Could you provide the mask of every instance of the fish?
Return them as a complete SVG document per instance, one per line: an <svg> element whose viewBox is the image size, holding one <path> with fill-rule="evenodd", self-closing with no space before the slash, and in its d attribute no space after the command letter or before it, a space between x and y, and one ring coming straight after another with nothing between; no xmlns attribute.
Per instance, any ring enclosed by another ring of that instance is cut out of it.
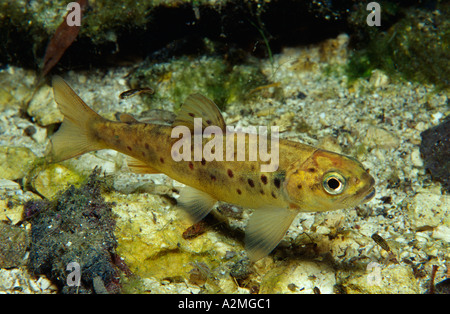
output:
<svg viewBox="0 0 450 314"><path fill-rule="evenodd" d="M154 90L153 89L148 87L143 87L145 88L140 88L132 89L122 92L119 96L120 99L127 99L143 93L154 94Z"/></svg>
<svg viewBox="0 0 450 314"><path fill-rule="evenodd" d="M199 126L195 119L202 118L200 128L205 131L211 126L225 131L227 127L220 111L213 101L200 94L191 94L181 107L173 123L169 125L140 122L128 114L120 116L121 121L113 121L105 119L90 108L70 87L61 77L55 76L52 82L55 100L64 116L63 122L57 132L51 137L48 157L51 162L58 162L93 151L104 149L113 149L129 156L127 162L130 170L137 173L162 173L185 185L178 199L178 205L189 213L194 223L202 220L213 208L218 201L224 202L254 210L245 229L245 246L248 258L254 262L268 255L279 244L299 212L320 212L353 207L370 200L375 194L375 180L358 160L353 158L290 140L279 139L277 145L279 160L274 171L262 171L262 166L271 162L260 158L241 161L195 158L195 130ZM191 159L175 161L173 148L181 138L173 136L173 130L178 127L183 127L194 131L192 135L194 145L187 145ZM259 138L245 133L245 156L250 156L252 147L257 147ZM222 138L223 148L227 147L227 135ZM201 144L208 145L208 138L203 136ZM238 149L234 149L234 155L238 155Z"/></svg>

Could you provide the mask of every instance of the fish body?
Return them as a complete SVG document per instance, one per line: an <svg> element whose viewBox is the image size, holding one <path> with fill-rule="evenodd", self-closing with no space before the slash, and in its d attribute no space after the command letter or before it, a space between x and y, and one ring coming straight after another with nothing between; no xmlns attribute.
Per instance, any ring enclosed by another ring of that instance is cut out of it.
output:
<svg viewBox="0 0 450 314"><path fill-rule="evenodd" d="M268 141L271 146L271 154L276 149L279 157L274 171L261 171L262 167L272 162L261 158L251 159L252 149L261 145L261 137L244 134L244 149L229 141L231 135L235 141L240 132L228 135L222 115L212 101L198 94L189 96L172 125L161 125L140 122L128 115L121 115L121 122L106 120L89 108L61 78L56 77L53 81L55 99L65 117L60 129L52 138L50 158L54 161L64 160L90 151L102 149L113 149L130 156L128 167L136 173L163 173L187 186L180 192L179 205L187 210L196 221L200 220L209 213L217 200L255 209L246 228L246 249L251 260L255 261L270 253L281 240L297 214L302 211L326 211L355 206L374 197L374 180L359 162L352 158L296 142L280 139ZM195 138L197 125L193 118L203 118L200 131L206 131L210 125L224 131L225 136ZM219 140L211 151L215 153L222 152L227 158L211 158L204 149L200 158L195 153L197 144L204 148L211 144L211 138ZM174 131L178 126L190 131L189 136L174 135ZM243 153L247 158L243 160L236 157ZM179 161L181 153L185 158ZM173 149L178 145L180 149Z"/></svg>

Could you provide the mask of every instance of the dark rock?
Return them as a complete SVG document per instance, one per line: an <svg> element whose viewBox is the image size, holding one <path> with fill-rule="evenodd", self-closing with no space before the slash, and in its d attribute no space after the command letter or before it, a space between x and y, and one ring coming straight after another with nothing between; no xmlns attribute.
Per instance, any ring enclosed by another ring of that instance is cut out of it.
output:
<svg viewBox="0 0 450 314"><path fill-rule="evenodd" d="M119 279L119 270L115 262L117 242L113 232L116 225L111 213L111 204L105 202L101 194L102 182L97 168L90 176L85 184L78 188L71 186L52 202L38 200L26 203L25 213L31 212L30 218L31 224L31 237L30 254L28 262L29 269L36 274L44 274L61 288L62 292L73 293L86 292L93 293L95 288L94 279L101 281L109 292L116 293L120 291ZM67 270L68 264L74 262L80 265L80 287L72 286L68 289L67 280L71 271Z"/></svg>
<svg viewBox="0 0 450 314"><path fill-rule="evenodd" d="M22 266L24 263L24 259L29 240L28 239L26 230L24 228L0 222L0 268L10 268Z"/></svg>
<svg viewBox="0 0 450 314"><path fill-rule="evenodd" d="M421 155L424 161L425 167L430 173L433 179L442 183L444 189L450 194L450 117L447 117L444 122L421 133L422 141L420 148Z"/></svg>

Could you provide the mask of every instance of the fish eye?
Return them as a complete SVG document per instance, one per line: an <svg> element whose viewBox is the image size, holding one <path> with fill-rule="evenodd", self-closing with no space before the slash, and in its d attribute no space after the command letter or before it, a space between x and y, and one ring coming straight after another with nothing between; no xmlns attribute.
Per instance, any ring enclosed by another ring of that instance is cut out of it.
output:
<svg viewBox="0 0 450 314"><path fill-rule="evenodd" d="M342 193L345 187L346 181L344 177L338 173L334 172L330 172L332 173L328 173L324 176L323 183L323 187L328 194L335 195Z"/></svg>

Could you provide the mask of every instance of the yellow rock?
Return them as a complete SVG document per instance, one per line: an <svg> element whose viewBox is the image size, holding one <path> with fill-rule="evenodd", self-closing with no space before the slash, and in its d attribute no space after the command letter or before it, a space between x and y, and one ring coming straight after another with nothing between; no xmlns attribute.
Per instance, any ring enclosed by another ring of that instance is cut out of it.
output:
<svg viewBox="0 0 450 314"><path fill-rule="evenodd" d="M260 293L303 293L312 294L314 287L318 287L322 293L333 293L334 286L336 283L335 278L335 274L331 266L326 263L306 260L293 260L290 262L277 265L264 275L261 282ZM294 292L288 287L294 284L297 288Z"/></svg>
<svg viewBox="0 0 450 314"><path fill-rule="evenodd" d="M35 161L36 157L28 148L22 147L0 147L0 178L11 180L16 180L22 178L30 171L33 166L33 162Z"/></svg>
<svg viewBox="0 0 450 314"><path fill-rule="evenodd" d="M185 282L189 281L190 273L196 263L203 263L211 270L221 266L226 250L232 250L236 243L234 239L218 234L211 229L195 238L187 240L182 237L183 233L190 225L174 207L168 204L159 196L144 193L124 195L116 192L105 196L106 201L117 203L113 208L116 218L117 228L115 234L118 241L117 253L121 256L132 272L142 278L152 278L161 281L170 278L182 278ZM224 287L219 287L213 277L207 280L208 291L223 291ZM235 250L243 250L241 246ZM225 289L229 291L229 287Z"/></svg>
<svg viewBox="0 0 450 314"><path fill-rule="evenodd" d="M342 285L347 293L379 294L416 294L420 293L420 289L417 280L416 280L411 266L391 265L387 267L376 263L374 263L372 267L368 267L368 270L363 274L355 275L348 277Z"/></svg>
<svg viewBox="0 0 450 314"><path fill-rule="evenodd" d="M57 164L53 164L48 167L44 170L38 173L32 182L34 189L43 196L47 198L53 198L56 194L58 192L67 188L70 184L79 185L83 181L83 177L82 177L75 172L61 165Z"/></svg>
<svg viewBox="0 0 450 314"><path fill-rule="evenodd" d="M3 221L8 222L14 225L21 221L22 219L23 209L23 205L21 204L12 203L8 204L8 200L4 200L0 199L0 221Z"/></svg>

